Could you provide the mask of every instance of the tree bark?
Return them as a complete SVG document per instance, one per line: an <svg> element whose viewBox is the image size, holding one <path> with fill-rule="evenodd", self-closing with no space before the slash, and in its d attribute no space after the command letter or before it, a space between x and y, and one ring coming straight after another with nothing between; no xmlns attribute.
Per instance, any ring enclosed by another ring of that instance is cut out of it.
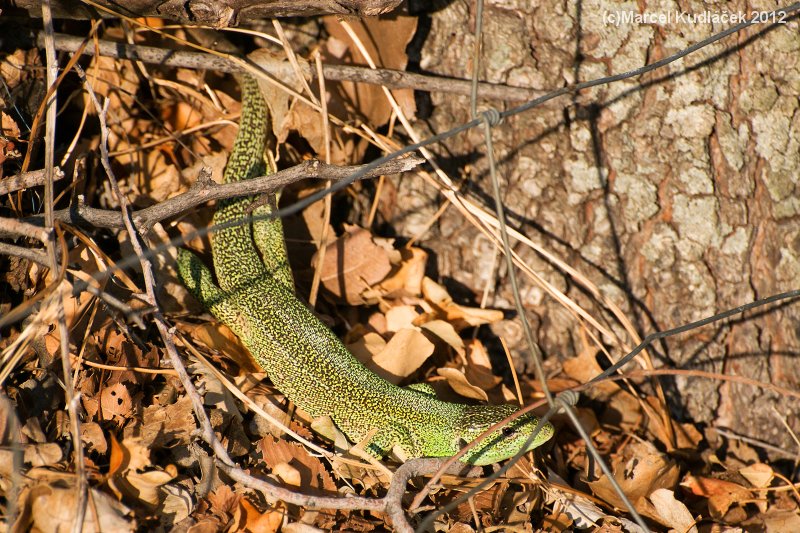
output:
<svg viewBox="0 0 800 533"><path fill-rule="evenodd" d="M763 297L796 288L800 279L800 74L800 36L796 20L786 25L752 27L646 77L599 87L562 101L564 111L538 108L512 118L492 130L510 223L585 274L631 318L641 335L678 326ZM526 0L511 0L485 7L481 80L547 90L626 71L668 56L727 27L676 22L670 25L604 24L603 4L545 0L534 7ZM741 375L795 389L800 383L800 306L795 301L713 326L692 331L653 348L658 364ZM677 415L777 444L790 445L791 439L779 416L798 429L796 404L769 391L726 382L680 378L663 380ZM450 208L423 242L438 255L440 274L479 293L493 274L492 245ZM421 52L421 69L443 75L470 76L474 20L473 2L457 1L424 15L430 28ZM569 357L582 349L581 324L526 279L522 293L543 350L552 357ZM472 161L469 193L492 206L482 130L476 129L438 149L448 161ZM401 234L415 235L438 209L436 190L405 180L397 193L410 211L396 214ZM531 266L596 316L610 317L571 280L528 249L518 248ZM434 106L428 133L437 133L470 120L468 98L432 95ZM513 310L512 294L504 281L490 305ZM521 331L509 322L501 331L523 351ZM715 8L692 2L689 13Z"/></svg>
<svg viewBox="0 0 800 533"><path fill-rule="evenodd" d="M96 0L95 3L109 10L99 9L77 0L52 0L51 5L55 18L82 19L111 16L116 13L132 17L156 17L169 19L183 24L204 25L219 28L242 25L256 20L268 18L321 15L326 14L373 16L388 12L395 8L402 0L194 0L179 0L129 0L123 3L109 0ZM41 0L1 0L0 7L5 15L17 9L27 10L30 17L41 17Z"/></svg>

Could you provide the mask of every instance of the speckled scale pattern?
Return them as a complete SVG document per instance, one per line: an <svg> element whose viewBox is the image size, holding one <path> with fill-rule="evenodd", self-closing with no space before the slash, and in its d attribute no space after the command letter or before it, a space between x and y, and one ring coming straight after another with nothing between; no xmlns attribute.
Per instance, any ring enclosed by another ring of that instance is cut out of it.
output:
<svg viewBox="0 0 800 533"><path fill-rule="evenodd" d="M270 274L288 287L294 287L283 237L282 222L280 218L258 220L254 223L238 224L213 232L211 237L214 265L222 290L230 290L241 279L256 279ZM272 170L267 168L264 156L269 124L268 109L255 79L249 76L242 76L240 80L243 104L240 126L224 174L225 183L255 178ZM253 217L247 211L251 198L237 198L221 201L213 219L214 225L237 223ZM253 211L253 216L257 217L269 214L275 205L274 196L268 204Z"/></svg>
<svg viewBox="0 0 800 533"><path fill-rule="evenodd" d="M472 441L486 429L517 410L513 405L473 406L439 401L428 392L395 386L374 374L353 357L341 342L294 294L280 225L257 221L218 231L212 238L212 250L219 286L215 285L211 271L190 251L180 250L178 256L178 273L186 286L215 316L237 334L278 389L297 405L315 417L329 416L352 442L361 442L374 427L378 429L368 448L373 454L383 456L397 446L405 457L448 456L455 454L463 443ZM263 156L268 124L267 109L255 80L246 75L241 79L243 98L242 123L224 175L227 182L259 176L263 169ZM526 416L489 436L463 458L467 463L488 464L513 456L525 443L539 421L533 416ZM246 219L247 198L222 202L214 218L215 225ZM547 441L554 431L549 422L527 448L532 449Z"/></svg>

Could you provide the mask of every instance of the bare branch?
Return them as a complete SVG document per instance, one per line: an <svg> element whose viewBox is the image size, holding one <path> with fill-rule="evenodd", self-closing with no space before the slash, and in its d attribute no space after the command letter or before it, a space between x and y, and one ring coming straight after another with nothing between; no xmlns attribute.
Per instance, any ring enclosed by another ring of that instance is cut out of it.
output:
<svg viewBox="0 0 800 533"><path fill-rule="evenodd" d="M143 231L149 230L155 223L179 214L209 201L252 195L267 194L306 178L337 180L343 179L360 170L364 166L338 166L325 164L318 160L310 160L301 164L270 175L248 180L224 184L218 184L210 180L199 180L189 191L149 207L135 211L131 215L137 228ZM103 228L121 228L125 226L119 211L93 208L81 204L54 212L54 219L65 223ZM41 224L42 217L38 215L27 219L29 223L0 218L0 237L15 236L34 236L31 231L44 231L33 224ZM360 178L370 178L385 174L394 174L412 170L424 162L423 158L409 157L404 159L392 160L375 168ZM17 225L25 224L26 232L22 232Z"/></svg>
<svg viewBox="0 0 800 533"><path fill-rule="evenodd" d="M222 461L218 466L234 480L288 503L309 508L322 509L338 509L383 511L391 517L394 531L413 532L402 505L402 501L408 481L414 477L434 472L443 465L444 459L428 458L426 459L414 459L406 462L397 469L392 477L386 496L379 499L373 499L354 496L334 497L322 497L306 495L277 486L266 480L259 479L249 475L239 468L228 464ZM447 473L474 476L481 475L481 467L472 467L459 463L446 468ZM275 496L278 490L282 496Z"/></svg>
<svg viewBox="0 0 800 533"><path fill-rule="evenodd" d="M14 256L23 258L39 264L48 268L50 268L50 264L47 255L44 251L3 243L0 242L0 254Z"/></svg>
<svg viewBox="0 0 800 533"><path fill-rule="evenodd" d="M464 95L471 95L471 80L427 75L389 69L373 69L365 67L348 65L323 65L323 75L326 80L359 82L384 86L391 89L407 88L421 91L450 93ZM99 40L98 45L100 55L114 58L127 59L165 66L212 70L219 72L242 72L242 68L224 57L198 52L170 50L162 48ZM481 82L478 85L478 95L483 98L507 101L525 101L534 99L544 93L527 88ZM58 51L76 52L83 42L83 38L65 34L56 34L56 47ZM267 65L259 65L270 75L278 79L288 79L295 75L291 65L273 62ZM300 64L303 76L314 79L318 74L310 66ZM92 45L83 50L84 55L95 55L95 49ZM41 47L42 39L41 32L36 40Z"/></svg>
<svg viewBox="0 0 800 533"><path fill-rule="evenodd" d="M82 2L71 0L53 0L52 7L55 18L85 19L110 16L114 13L131 17L150 17L167 18L182 24L203 25L221 28L241 25L268 18L318 15L329 14L367 16L373 16L392 11L402 0L192 0L185 1L179 0L129 0L124 3L107 0L98 0ZM42 0L17 0L11 3L14 7L28 10L31 17L40 17Z"/></svg>
<svg viewBox="0 0 800 533"><path fill-rule="evenodd" d="M7 218L0 218L0 237L9 238L13 238L26 237L36 239L43 243L47 243L51 232L41 227L43 215L36 216L38 225L15 219ZM48 268L52 266L48 264Z"/></svg>
<svg viewBox="0 0 800 533"><path fill-rule="evenodd" d="M35 186L45 185L46 179L46 175L45 170L37 170L35 171L26 172L0 180L0 195L4 195L13 192ZM64 172L58 167L54 167L53 177L53 181L57 181L64 178Z"/></svg>

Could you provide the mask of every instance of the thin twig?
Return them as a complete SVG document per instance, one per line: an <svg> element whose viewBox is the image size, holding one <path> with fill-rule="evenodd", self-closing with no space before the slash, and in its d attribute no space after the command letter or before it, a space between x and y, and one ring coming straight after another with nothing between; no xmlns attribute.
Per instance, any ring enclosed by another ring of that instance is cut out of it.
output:
<svg viewBox="0 0 800 533"><path fill-rule="evenodd" d="M616 381L626 379L634 379L642 377L667 376L680 376L732 382L768 390L780 396L791 397L800 400L800 391L776 385L772 383L763 382L744 376L717 373L694 369L658 368L660 369L647 369L630 371L620 375L611 375L603 377L601 380L594 380L571 390L581 391L589 389L598 384L605 381Z"/></svg>
<svg viewBox="0 0 800 533"><path fill-rule="evenodd" d="M143 330L147 328L142 320L142 316L151 310L145 309L135 310L130 306L107 292L93 285L82 280L79 280L74 283L73 289L73 293L85 291L103 301L107 306L120 312L126 319L131 321L139 328Z"/></svg>
<svg viewBox="0 0 800 533"><path fill-rule="evenodd" d="M318 245L317 258L308 299L309 304L313 309L315 306L327 249L327 244L332 204L332 195L327 195L324 202L322 228ZM322 110L321 116L324 141L325 159L326 164L330 164L330 125L328 120L327 101L327 94L324 74L322 66L321 56L318 52L315 56L315 64L319 84L320 102ZM330 188L330 182L326 182L326 187Z"/></svg>
<svg viewBox="0 0 800 533"><path fill-rule="evenodd" d="M64 305L65 291L57 289L64 287L59 280L59 286L53 293L52 300L56 307L56 321L58 325L60 350L66 407L69 417L70 436L72 441L76 480L77 498L74 518L70 527L73 533L80 533L83 529L86 508L88 483L85 472L83 446L77 407L77 397L73 390L72 371L69 355L69 333ZM57 94L55 90L59 77L58 66L55 55L53 21L49 0L42 0L42 10L45 40L46 76L48 96L45 102L45 145L44 192L45 226L53 230L55 223L53 213L54 207L55 143L57 108ZM54 231L49 231L45 245L50 265L50 274L54 282L64 275L58 264L56 237ZM31 155L30 149L26 155L26 163ZM62 254L66 256L66 249L62 248ZM62 268L66 270L66 262Z"/></svg>

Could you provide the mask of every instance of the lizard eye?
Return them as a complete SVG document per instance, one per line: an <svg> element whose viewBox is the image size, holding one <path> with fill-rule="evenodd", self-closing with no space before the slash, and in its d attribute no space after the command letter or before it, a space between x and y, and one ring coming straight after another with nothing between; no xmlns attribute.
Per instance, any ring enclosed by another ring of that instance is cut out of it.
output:
<svg viewBox="0 0 800 533"><path fill-rule="evenodd" d="M506 437L510 437L514 435L515 433L515 429L507 426L502 429L502 434Z"/></svg>

